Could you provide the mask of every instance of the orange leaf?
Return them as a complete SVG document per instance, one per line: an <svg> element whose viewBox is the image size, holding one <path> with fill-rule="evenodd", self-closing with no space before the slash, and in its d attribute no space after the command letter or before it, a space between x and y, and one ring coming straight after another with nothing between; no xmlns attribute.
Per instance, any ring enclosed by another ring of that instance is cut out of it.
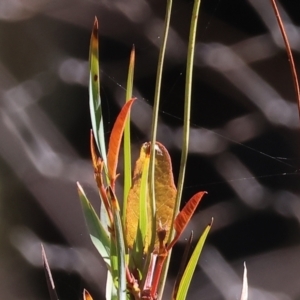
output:
<svg viewBox="0 0 300 300"><path fill-rule="evenodd" d="M202 191L197 193L188 201L184 207L180 212L175 219L174 223L174 227L176 232L176 234L173 240L168 246L168 250L170 250L179 238L182 233L186 227L194 213L199 203L202 198L207 192Z"/></svg>
<svg viewBox="0 0 300 300"><path fill-rule="evenodd" d="M98 172L98 166L97 161L98 163L98 157L97 155L95 146L94 141L93 131L91 129L90 134L90 146L92 162L94 168L94 172Z"/></svg>
<svg viewBox="0 0 300 300"><path fill-rule="evenodd" d="M119 153L120 146L125 125L128 116L132 105L135 98L133 98L130 100L124 105L115 122L110 136L108 149L107 160L108 176L109 174L110 183L113 190L114 190L114 185L116 177L116 171Z"/></svg>
<svg viewBox="0 0 300 300"><path fill-rule="evenodd" d="M176 189L173 177L171 161L168 151L162 144L157 142L156 144L155 167L155 191L157 223L157 228L163 227L169 230L171 227L176 195ZM149 153L150 149L150 143L144 143L141 149L139 158L136 162L133 179L133 184L128 195L126 217L126 233L127 245L132 248L136 237L139 215L139 202L141 183L141 178L146 157ZM148 230L146 240L146 247L145 252L147 252L147 246L149 246L151 235L151 218L149 220ZM149 214L150 216L150 208L149 197L147 203ZM165 240L168 240L169 233L168 233ZM156 241L156 246L158 246L158 238Z"/></svg>
<svg viewBox="0 0 300 300"><path fill-rule="evenodd" d="M93 299L87 290L84 289L83 295L83 299L86 300L93 300Z"/></svg>
<svg viewBox="0 0 300 300"><path fill-rule="evenodd" d="M91 129L90 140L90 144L91 152L92 162L94 169L94 177L97 184L100 196L101 199L104 205L109 218L111 225L113 222L113 218L111 210L109 201L108 201L103 181L103 170L104 164L103 160L99 157L97 155L96 148L94 142L93 132Z"/></svg>

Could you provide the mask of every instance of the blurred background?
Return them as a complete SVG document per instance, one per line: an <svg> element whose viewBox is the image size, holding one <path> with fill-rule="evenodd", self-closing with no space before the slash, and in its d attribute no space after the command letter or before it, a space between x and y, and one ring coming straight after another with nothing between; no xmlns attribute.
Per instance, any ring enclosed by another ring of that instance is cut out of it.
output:
<svg viewBox="0 0 300 300"><path fill-rule="evenodd" d="M133 153L136 158L141 144L149 140L149 136L157 60L165 10L165 0L131 0L125 1L93 0L1 0L0 5L0 239L0 289L2 299L49 299L41 258L41 242L45 247L60 299L82 299L82 288L87 288L95 299L105 299L105 267L89 240L76 190L76 181L80 181L94 206L100 207L94 183L89 151L89 136L90 124L88 102L88 47L94 17L98 16L101 53L101 89L106 131L108 138L114 120L124 100L128 61L132 43L136 46L135 95L138 100L133 107L132 118ZM251 300L300 300L300 196L299 116L287 57L270 2L258 0L239 1L219 0L202 0L198 30L194 74L190 151L183 200L183 204L198 190L208 191L182 240L174 250L165 298L168 299L184 247L184 240L192 229L196 238L214 216L214 223L194 278L188 299L239 299L244 260L247 264ZM166 145L172 157L175 181L178 173L180 156L187 39L193 2L189 0L175 0L164 74L158 139ZM300 64L300 22L298 0L281 0L279 5L298 68ZM122 176L117 189L121 191Z"/></svg>

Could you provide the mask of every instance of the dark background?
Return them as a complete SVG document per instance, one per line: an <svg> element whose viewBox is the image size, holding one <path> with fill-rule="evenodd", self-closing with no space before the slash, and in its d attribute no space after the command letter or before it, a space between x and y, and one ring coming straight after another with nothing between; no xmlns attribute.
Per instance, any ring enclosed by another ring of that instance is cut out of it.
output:
<svg viewBox="0 0 300 300"><path fill-rule="evenodd" d="M41 262L40 243L44 244L53 273L60 299L82 299L82 289L87 288L95 299L104 299L105 279L105 267L90 242L84 222L76 190L76 181L80 182L96 207L98 203L89 155L89 136L90 124L88 102L88 47L94 16L98 17L100 26L101 62L101 89L106 131L108 136L117 113L124 100L128 58L133 43L136 48L135 95L138 99L132 111L133 153L137 155L141 144L149 139L156 68L166 2L159 0L147 1L140 0L120 1L102 0L92 1L2 0L0 4L0 210L0 290L2 299L49 299ZM239 299L244 260L247 264L251 299L300 300L300 255L299 142L300 138L298 113L288 61L270 2L258 0L245 1L203 0L199 19L194 73L190 152L183 198L183 203L199 190L208 191L181 242L174 251L165 300L170 292L184 245L184 240L193 228L196 238L214 216L214 223L190 291L189 299ZM175 0L164 73L160 112L159 139L169 150L173 160L175 180L179 170L186 53L192 1ZM282 1L280 7L292 46L298 70L300 65L300 22L298 0Z"/></svg>

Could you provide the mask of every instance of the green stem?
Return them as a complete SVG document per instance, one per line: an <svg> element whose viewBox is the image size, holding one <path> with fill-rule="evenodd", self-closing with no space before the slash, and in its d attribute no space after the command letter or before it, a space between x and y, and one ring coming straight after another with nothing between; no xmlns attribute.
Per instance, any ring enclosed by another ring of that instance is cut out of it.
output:
<svg viewBox="0 0 300 300"><path fill-rule="evenodd" d="M149 188L150 200L152 227L152 234L151 241L149 249L154 249L154 247L156 236L156 213L155 190L155 148L157 132L158 118L159 107L161 90L161 86L163 67L165 54L170 22L172 6L172 0L168 0L167 3L165 18L164 23L164 30L162 42L160 49L158 64L156 79L156 82L154 98L154 102L152 118L151 139L151 143L149 173ZM150 262L150 256L148 253L147 257L146 268L147 268ZM164 280L161 286L163 290L165 280ZM163 273L163 278L167 277Z"/></svg>
<svg viewBox="0 0 300 300"><path fill-rule="evenodd" d="M153 112L152 118L152 122L151 135L152 133L151 142L151 151L149 171L149 180L150 202L152 217L152 236L150 248L152 250L155 242L156 232L156 215L155 192L155 179L154 181L155 175L155 146L157 133L158 117L160 99L161 87L162 76L165 53L170 21L172 4L172 0L168 0L167 5L165 19L165 23L163 36L162 43L160 50L158 65L156 80L156 85L155 90Z"/></svg>
<svg viewBox="0 0 300 300"><path fill-rule="evenodd" d="M185 89L184 116L183 135L182 150L181 157L179 174L177 186L177 192L173 217L172 224L174 224L175 217L176 217L179 211L181 200L185 174L189 144L190 124L191 101L192 83L193 71L194 55L196 35L199 11L201 0L195 0L192 15L189 38L187 58L186 77ZM162 293L166 278L166 270L168 270L171 255L169 255L165 264L163 273L162 273L164 277L161 280L161 285L159 288L159 294L158 299L161 299ZM174 228L171 228L171 233L169 238L169 242L173 238L174 234Z"/></svg>

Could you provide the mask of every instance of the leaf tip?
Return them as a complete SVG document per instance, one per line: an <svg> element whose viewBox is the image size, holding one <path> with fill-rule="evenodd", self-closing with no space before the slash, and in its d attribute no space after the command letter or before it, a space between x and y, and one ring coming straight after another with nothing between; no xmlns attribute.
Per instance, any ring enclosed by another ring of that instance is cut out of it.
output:
<svg viewBox="0 0 300 300"><path fill-rule="evenodd" d="M243 281L241 297L240 299L243 300L248 300L248 284L247 271L246 262L244 262L244 268Z"/></svg>
<svg viewBox="0 0 300 300"><path fill-rule="evenodd" d="M133 64L135 59L135 46L133 43L131 52L130 57L130 64Z"/></svg>
<svg viewBox="0 0 300 300"><path fill-rule="evenodd" d="M95 15L94 21L93 30L93 34L97 39L98 35L98 30L99 26L97 17Z"/></svg>
<svg viewBox="0 0 300 300"><path fill-rule="evenodd" d="M83 296L84 300L93 300L93 299L90 294L86 289L84 289L83 294Z"/></svg>
<svg viewBox="0 0 300 300"><path fill-rule="evenodd" d="M84 192L82 187L78 181L76 183L78 192L80 195L84 195Z"/></svg>

